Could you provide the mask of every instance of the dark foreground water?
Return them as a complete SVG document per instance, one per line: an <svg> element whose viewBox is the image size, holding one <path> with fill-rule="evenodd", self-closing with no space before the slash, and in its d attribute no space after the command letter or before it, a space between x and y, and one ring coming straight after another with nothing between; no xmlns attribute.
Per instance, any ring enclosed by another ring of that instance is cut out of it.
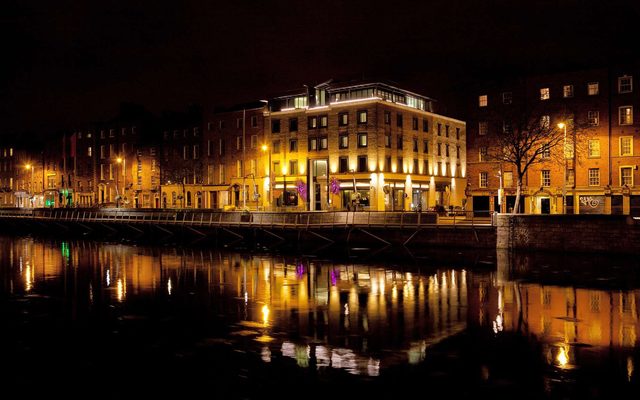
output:
<svg viewBox="0 0 640 400"><path fill-rule="evenodd" d="M253 252L173 247L149 247L81 241L0 237L0 398L163 399L304 399L417 397L422 398L637 398L640 394L638 365L640 283L637 260L596 257L489 254L465 254L455 251L421 254L410 260L389 254L372 263L368 249L357 249L348 257L266 255Z"/></svg>

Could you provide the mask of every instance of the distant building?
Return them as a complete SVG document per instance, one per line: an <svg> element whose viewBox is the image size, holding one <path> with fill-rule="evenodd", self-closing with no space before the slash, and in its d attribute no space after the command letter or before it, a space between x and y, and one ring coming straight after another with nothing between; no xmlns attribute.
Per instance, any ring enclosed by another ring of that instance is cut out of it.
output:
<svg viewBox="0 0 640 400"><path fill-rule="evenodd" d="M501 117L516 105L527 104L530 108L542 103L548 104L549 114L543 117L549 125L560 123L569 110L572 119L584 121L589 127L589 134L577 139L569 156L563 154L563 145L554 149L559 154L550 154L547 161L531 167L524 178L521 211L528 213L580 213L629 214L640 215L640 194L638 168L640 161L639 121L637 115L640 99L634 78L640 75L638 64L607 69L603 68L545 75L529 76L478 85L469 99L468 126L468 155L469 185L466 191L473 210L510 212L514 204L516 189L516 172L513 166L487 157L496 142L492 142L493 130L500 130ZM504 191L501 199L499 193L501 179ZM572 145L570 132L566 143Z"/></svg>

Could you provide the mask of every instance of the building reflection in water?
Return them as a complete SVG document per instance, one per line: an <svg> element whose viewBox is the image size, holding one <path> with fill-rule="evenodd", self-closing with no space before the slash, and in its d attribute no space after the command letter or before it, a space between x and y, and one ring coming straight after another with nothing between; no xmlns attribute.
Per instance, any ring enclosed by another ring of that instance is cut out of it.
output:
<svg viewBox="0 0 640 400"><path fill-rule="evenodd" d="M3 242L4 287L14 294L32 292L53 296L63 296L71 300L74 317L100 307L115 306L124 314L144 313L139 304L194 301L207 307L209 315L224 315L229 324L229 337L254 337L261 358L268 362L274 357L292 358L300 366L317 368L330 367L343 369L355 374L378 375L382 366L400 363L417 363L425 359L429 346L466 328L467 310L466 270L430 268L427 273L406 272L373 265L344 264L269 256L250 256L219 251L138 247L90 242L46 242L30 239L8 239Z"/></svg>
<svg viewBox="0 0 640 400"><path fill-rule="evenodd" d="M498 253L496 270L413 267L410 272L378 265L348 264L274 256L255 256L201 249L142 247L79 241L63 242L0 238L1 289L15 295L41 295L66 298L71 318L83 318L90 313L113 306L122 315L144 314L150 308L179 304L203 310L202 318L223 318L226 338L253 344L257 357L269 363L275 358L288 359L305 368L340 368L354 374L377 375L387 366L398 364L416 364L428 358L430 347L470 326L477 327L497 336L517 332L540 343L540 357L552 371L547 377L551 381L556 378L553 371L567 373L584 368L596 368L606 354L612 354L622 380L629 382L637 381L638 315L639 282L627 280L615 281L609 271L606 279L586 267L561 273L565 267L562 262L555 266L546 261ZM604 282L599 287L588 282ZM219 328L214 335L223 335Z"/></svg>

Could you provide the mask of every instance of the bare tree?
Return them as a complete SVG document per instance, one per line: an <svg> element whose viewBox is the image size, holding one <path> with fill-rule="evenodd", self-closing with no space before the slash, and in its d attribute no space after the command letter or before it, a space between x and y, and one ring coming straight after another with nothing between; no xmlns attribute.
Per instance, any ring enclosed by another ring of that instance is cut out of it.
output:
<svg viewBox="0 0 640 400"><path fill-rule="evenodd" d="M487 161L494 161L514 165L516 173L517 183L515 204L513 208L513 214L518 212L522 192L523 180L530 167L537 164L551 162L561 165L566 169L566 159L576 159L576 152L581 152L585 150L588 136L590 131L588 121L576 119L576 114L567 110L552 110L548 107L541 106L537 107L514 107L505 111L497 118L493 118L497 126L490 130L487 140L491 145L487 150Z"/></svg>

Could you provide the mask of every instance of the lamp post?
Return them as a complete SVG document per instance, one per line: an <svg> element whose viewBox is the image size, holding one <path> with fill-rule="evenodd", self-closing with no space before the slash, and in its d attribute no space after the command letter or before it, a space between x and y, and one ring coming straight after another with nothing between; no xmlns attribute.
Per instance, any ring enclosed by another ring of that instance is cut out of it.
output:
<svg viewBox="0 0 640 400"><path fill-rule="evenodd" d="M266 174L269 180L268 189L268 202L270 209L272 206L272 181L271 164L272 166L271 159L271 149L265 144L261 145L261 149L264 153L268 151L268 163L267 174Z"/></svg>
<svg viewBox="0 0 640 400"><path fill-rule="evenodd" d="M123 161L123 158L119 157L116 160L118 167L116 173L116 207L119 208L120 200L121 200L121 196L119 192L119 178L120 166Z"/></svg>
<svg viewBox="0 0 640 400"><path fill-rule="evenodd" d="M558 128L563 129L564 136L563 143L563 156L564 160L563 167L563 183L562 187L563 207L563 213L566 214L566 192L567 170L567 157L566 153L567 143L567 126L565 122L561 122L557 124Z"/></svg>
<svg viewBox="0 0 640 400"><path fill-rule="evenodd" d="M24 169L31 170L31 176L30 191L29 189L31 204L33 208L34 205L34 165L32 164L26 164Z"/></svg>

